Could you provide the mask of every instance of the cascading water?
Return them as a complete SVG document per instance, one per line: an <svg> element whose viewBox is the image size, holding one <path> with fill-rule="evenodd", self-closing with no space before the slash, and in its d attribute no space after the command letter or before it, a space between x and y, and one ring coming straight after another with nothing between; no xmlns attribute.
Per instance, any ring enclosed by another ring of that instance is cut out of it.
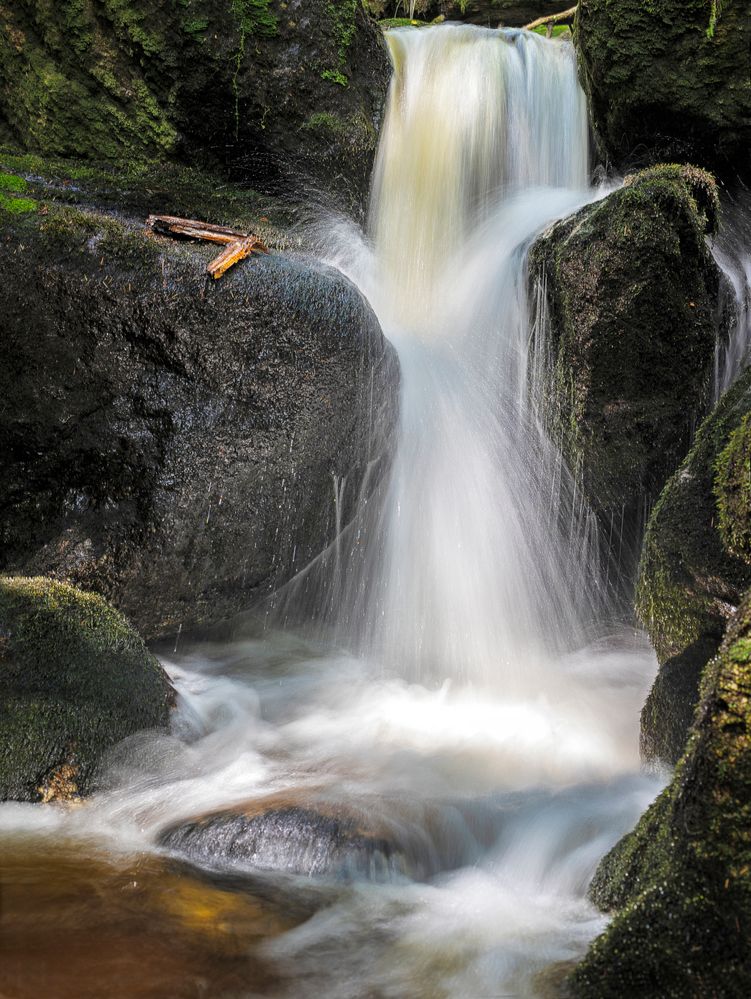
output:
<svg viewBox="0 0 751 999"><path fill-rule="evenodd" d="M604 922L585 900L585 887L601 855L626 831L656 792L660 782L639 773L637 719L656 663L641 636L596 630L600 597L589 522L577 505L573 485L538 419L524 249L545 224L597 196L588 186L586 111L569 46L522 32L444 26L389 34L395 74L375 175L369 237L341 221L327 227L324 253L361 286L400 356L402 391L399 437L388 483L331 548L285 592L284 612L299 603L334 627L304 641L282 631L253 634L228 645L199 644L167 664L180 696L174 736L133 740L111 762L108 787L79 809L58 812L17 805L0 806L0 827L41 853L64 842L85 855L104 850L111 859L136 854L169 862L192 842L190 858L227 891L252 893L284 916L260 935L223 903L223 918L231 930L233 980L220 987L220 956L211 971L211 995L419 999L489 995L540 996L542 969L576 958ZM220 807L252 816L239 842L228 843L234 825L199 824L160 840L163 831ZM270 987L252 979L254 960L262 960ZM338 503L347 483L336 482Z"/></svg>

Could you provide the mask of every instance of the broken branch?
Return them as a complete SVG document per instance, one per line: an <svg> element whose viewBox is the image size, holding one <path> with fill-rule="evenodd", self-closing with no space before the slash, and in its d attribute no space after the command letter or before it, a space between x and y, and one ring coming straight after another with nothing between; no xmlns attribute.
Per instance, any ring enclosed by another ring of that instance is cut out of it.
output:
<svg viewBox="0 0 751 999"><path fill-rule="evenodd" d="M225 245L225 250L207 265L207 272L213 279L218 279L231 267L254 252L268 253L267 247L255 236L225 227L199 221L170 216L149 215L145 224L161 235L183 237L218 243Z"/></svg>
<svg viewBox="0 0 751 999"><path fill-rule="evenodd" d="M533 30L538 27L549 25L551 26L557 23L571 19L576 14L577 5L572 6L574 7L560 13L543 16L524 26L525 30Z"/></svg>

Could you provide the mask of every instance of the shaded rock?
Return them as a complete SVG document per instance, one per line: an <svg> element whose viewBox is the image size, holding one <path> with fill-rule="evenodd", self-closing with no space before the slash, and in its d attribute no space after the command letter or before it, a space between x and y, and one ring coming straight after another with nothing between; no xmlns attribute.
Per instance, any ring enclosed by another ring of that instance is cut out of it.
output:
<svg viewBox="0 0 751 999"><path fill-rule="evenodd" d="M604 934L597 939L571 979L572 994L580 999L637 996L647 999L684 999L689 996L735 999L751 993L751 715L751 599L747 596L733 619L718 656L707 666L702 685L702 694L686 750L671 783L640 820L639 825L606 856L592 881L591 896L606 911L620 910Z"/></svg>
<svg viewBox="0 0 751 999"><path fill-rule="evenodd" d="M547 352L547 382L542 403L549 424L598 519L613 562L619 561L628 578L634 570L645 512L687 450L696 418L706 409L714 358L720 276L705 243L705 234L716 228L718 204L713 178L701 170L665 164L630 176L621 189L550 227L532 246L529 256L530 281L547 307L541 330L541 349Z"/></svg>
<svg viewBox="0 0 751 999"><path fill-rule="evenodd" d="M748 465L746 442L746 419L751 407L751 373L745 373L700 427L689 455L664 488L649 521L640 565L636 609L655 647L661 667L642 714L642 749L646 756L675 762L681 755L698 694L699 680L704 666L717 650L728 620L751 582L751 567L734 549L744 553L747 525L744 495Z"/></svg>
<svg viewBox="0 0 751 999"><path fill-rule="evenodd" d="M619 167L666 159L697 162L722 171L739 171L747 176L751 165L747 151L751 143L751 77L748 70L751 41L751 3L747 0L662 0L653 4L639 0L580 0L575 25L575 40L579 55L580 75L589 99L593 123L605 151Z"/></svg>
<svg viewBox="0 0 751 999"><path fill-rule="evenodd" d="M86 795L92 788L96 769L105 751L124 738L140 730L167 727L173 691L161 667L125 619L100 597L48 579L0 577L0 800L49 800Z"/></svg>
<svg viewBox="0 0 751 999"><path fill-rule="evenodd" d="M512 27L521 27L542 16L563 12L574 5L568 0L533 0L525 3L518 0L415 0L414 9L415 18L430 21L440 17L452 21L464 21L482 26L495 28L501 25ZM389 0L365 0L365 7L375 17L382 19L401 15L406 18L409 13L409 3L405 2L402 9L394 16L394 4Z"/></svg>
<svg viewBox="0 0 751 999"><path fill-rule="evenodd" d="M156 238L126 220L48 201L42 214L0 217L4 365L0 371L0 458L4 472L0 493L1 566L17 572L53 575L106 595L148 638L224 617L247 607L300 569L332 540L335 531L334 478L348 477L339 515L347 523L368 465L373 486L397 412L398 366L373 314L355 288L338 272L305 258L273 254L246 261L212 284L203 271L216 248Z"/></svg>
<svg viewBox="0 0 751 999"><path fill-rule="evenodd" d="M238 0L162 3L155 0L106 0L102 3L43 4L23 2L0 7L0 138L44 154L122 161L168 157L217 164L267 190L288 186L312 186L347 205L364 202L389 73L389 63L382 37L357 0Z"/></svg>

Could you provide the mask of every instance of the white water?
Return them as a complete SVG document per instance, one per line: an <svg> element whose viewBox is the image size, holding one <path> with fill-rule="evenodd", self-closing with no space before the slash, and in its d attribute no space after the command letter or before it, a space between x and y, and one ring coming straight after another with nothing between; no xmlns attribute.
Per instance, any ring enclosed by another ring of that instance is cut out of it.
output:
<svg viewBox="0 0 751 999"><path fill-rule="evenodd" d="M742 190L734 199L728 198L723 205L720 233L712 248L715 260L726 278L732 299L730 327L727 342L719 344L716 353L714 389L715 402L734 382L751 361L751 193Z"/></svg>
<svg viewBox="0 0 751 999"><path fill-rule="evenodd" d="M632 825L659 787L639 772L637 719L656 664L643 638L598 626L603 605L591 551L591 524L577 508L572 483L539 424L529 379L531 334L524 269L524 248L547 223L597 196L588 185L586 113L569 47L528 34L449 26L390 35L396 72L376 170L369 235L337 222L325 234L326 255L358 282L400 355L402 391L398 447L386 494L287 595L289 602L333 572L324 601L336 603L337 639L350 652L276 633L221 647L199 646L168 665L181 698L173 737L133 739L111 763L111 788L72 812L13 805L0 807L0 827L39 837L39 846L69 836L120 851L153 850L160 829L213 808L283 794L298 803L324 802L355 809L401 848L405 863L371 878L291 878L311 851L270 843L262 865L279 890L305 897L323 885L326 903L304 924L260 946L277 971L281 993L291 997L422 999L540 995L535 976L550 964L576 958L604 922L585 900L585 887L603 853ZM314 843L318 859L331 848Z"/></svg>

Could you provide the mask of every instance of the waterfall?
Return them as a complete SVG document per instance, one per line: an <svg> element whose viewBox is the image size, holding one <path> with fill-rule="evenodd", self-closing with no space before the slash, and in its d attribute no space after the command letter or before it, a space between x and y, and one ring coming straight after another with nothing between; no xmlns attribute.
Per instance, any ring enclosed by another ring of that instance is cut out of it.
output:
<svg viewBox="0 0 751 999"><path fill-rule="evenodd" d="M712 248L715 261L724 275L731 298L728 328L726 338L723 342L718 342L716 353L714 385L714 399L715 403L750 363L751 336L751 193L742 189L734 197L727 195L723 204L721 230Z"/></svg>
<svg viewBox="0 0 751 999"><path fill-rule="evenodd" d="M550 658L582 642L598 598L592 519L577 511L573 482L543 430L530 386L532 332L525 267L525 249L544 225L589 201L587 113L571 47L520 30L494 31L451 24L433 29L399 29L388 34L394 72L373 181L368 242L352 226L338 227L329 242L329 256L354 279L368 297L399 356L402 378L399 439L389 484L377 517L371 509L351 531L353 559L328 595L343 638L398 675L429 684L448 680L497 686L507 692L527 693L552 682Z"/></svg>

